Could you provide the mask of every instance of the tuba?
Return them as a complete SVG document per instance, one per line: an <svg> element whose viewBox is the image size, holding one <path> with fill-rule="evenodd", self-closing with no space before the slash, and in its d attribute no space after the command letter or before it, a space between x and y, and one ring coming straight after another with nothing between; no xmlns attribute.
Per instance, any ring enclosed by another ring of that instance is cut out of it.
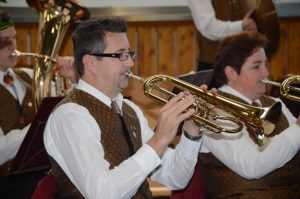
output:
<svg viewBox="0 0 300 199"><path fill-rule="evenodd" d="M33 96L35 108L36 112L44 97L50 96L51 92L51 82L52 76L51 72L55 63L54 59L57 55L62 43L64 37L70 25L74 25L73 24L89 17L90 15L89 10L74 0L27 0L28 5L36 10L39 14L38 42L37 53L40 57L35 56L34 62L33 87ZM26 56L26 52L24 55Z"/></svg>
<svg viewBox="0 0 300 199"><path fill-rule="evenodd" d="M160 103L165 104L170 98L176 95L169 89L176 88L185 92L191 93L195 98L195 103L191 106L196 110L192 117L193 121L198 125L203 127L215 133L219 133L223 132L228 133L237 133L241 131L243 127L242 121L251 131L250 135L259 146L262 146L267 143L267 136L273 131L281 109L281 103L277 102L269 107L256 107L238 102L220 95L215 95L205 91L194 85L173 77L165 75L155 75L145 79L143 79L129 72L127 74L128 77L138 81L143 84L144 93L147 97L151 98ZM220 108L231 116L221 116L214 113L214 107Z"/></svg>

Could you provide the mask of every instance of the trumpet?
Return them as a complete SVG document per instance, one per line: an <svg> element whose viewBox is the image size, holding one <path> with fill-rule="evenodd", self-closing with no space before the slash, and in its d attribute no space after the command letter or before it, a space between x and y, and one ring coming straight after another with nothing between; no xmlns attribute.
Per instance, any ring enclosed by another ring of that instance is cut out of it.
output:
<svg viewBox="0 0 300 199"><path fill-rule="evenodd" d="M21 56L25 57L25 56L34 58L39 59L43 59L47 61L53 61L51 62L55 63L57 62L55 58L51 58L50 56L37 54L38 53L23 52L16 50L15 49L13 53L12 51L12 56L17 57L23 57Z"/></svg>
<svg viewBox="0 0 300 199"><path fill-rule="evenodd" d="M55 94L58 96L63 96L65 95L71 90L72 84L70 81L71 80L64 79L59 73L55 73L54 75L55 89ZM58 63L56 59L46 55L42 55L37 53L23 52L16 50L14 50L14 52L12 54L13 57L31 57L35 59L37 59L44 63L48 63L50 62L54 64ZM49 74L51 73L49 70ZM49 90L48 92L50 92Z"/></svg>
<svg viewBox="0 0 300 199"><path fill-rule="evenodd" d="M241 121L243 121L254 132L251 134L259 146L264 145L267 141L266 135L270 134L275 129L268 129L271 131L266 133L263 126L265 122L274 123L276 119L274 117L278 116L281 110L281 103L277 102L269 107L256 107L238 102L220 95L211 93L201 89L194 85L173 77L165 75L155 75L145 79L137 76L130 72L127 72L127 77L138 81L143 84L144 93L147 97L151 98L160 103L165 104L170 98L176 95L171 91L167 89L176 87L183 91L193 94L196 102L190 107L195 109L195 112L192 116L193 121L199 126L201 126L215 133L219 133L223 132L228 133L237 133L241 131L244 125ZM215 106L230 114L230 116L221 116L216 114L213 110ZM229 128L220 123L220 122L231 123L234 127ZM171 85L166 86L167 82Z"/></svg>
<svg viewBox="0 0 300 199"><path fill-rule="evenodd" d="M300 102L300 88L291 85L299 82L300 84L300 75L294 75L287 78L281 83L275 82L270 80L266 78L262 80L263 83L268 84L274 86L280 87L280 93L284 98L295 101ZM298 96L296 95L291 94L290 92L298 93L299 94Z"/></svg>

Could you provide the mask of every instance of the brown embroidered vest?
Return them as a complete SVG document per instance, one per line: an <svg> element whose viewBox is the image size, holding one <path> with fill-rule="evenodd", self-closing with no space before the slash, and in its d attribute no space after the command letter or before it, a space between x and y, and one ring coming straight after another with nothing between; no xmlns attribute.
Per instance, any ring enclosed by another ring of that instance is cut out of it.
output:
<svg viewBox="0 0 300 199"><path fill-rule="evenodd" d="M300 152L298 152L292 159L283 166L273 171L260 179L250 180L245 179L236 174L210 153L201 153L200 157L207 186L207 192L208 198L244 199L284 199L282 198L296 199L300 199ZM282 113L276 126L274 134L278 134L288 127L288 121ZM270 106L275 101L267 96L264 96L260 99L263 106ZM239 98L223 92L221 94L241 102L245 102Z"/></svg>
<svg viewBox="0 0 300 199"><path fill-rule="evenodd" d="M14 71L18 78L22 81L26 88L26 93L22 102L21 107L23 114L25 117L25 122L24 124L20 123L20 119L21 115L19 111L18 102L4 86L0 85L0 97L1 95L0 102L1 106L0 107L0 125L5 134L9 132L10 130L15 129L21 129L28 125L30 123L31 123L35 115L35 113L33 105L33 100L31 84L32 81L30 77L23 71L19 69L15 69Z"/></svg>
<svg viewBox="0 0 300 199"><path fill-rule="evenodd" d="M242 0L233 1L231 0L212 0L212 4L214 8L216 14L216 18L220 20L228 21L232 21L241 20L246 12L243 13L244 8L243 8L246 3ZM216 53L219 41L213 41L206 38L200 34L199 41L199 47L200 55L199 59L201 63L202 62L213 64L214 62L214 57Z"/></svg>
<svg viewBox="0 0 300 199"><path fill-rule="evenodd" d="M101 143L104 149L104 157L110 164L109 169L112 169L130 157L130 153L128 145L124 136L122 126L118 115L113 110L91 95L75 88L69 95L62 100L59 105L70 102L76 103L87 108L90 113L96 120L101 130ZM56 162L50 157L50 161L52 166L52 171L59 189L60 197L65 198L84 198L71 182ZM142 146L140 125L136 114L132 108L125 103L123 103L122 111L126 126L129 132L130 138L133 144L134 151L137 151ZM152 198L152 196L147 180L145 180L140 187L137 192L132 198L137 199L145 199Z"/></svg>

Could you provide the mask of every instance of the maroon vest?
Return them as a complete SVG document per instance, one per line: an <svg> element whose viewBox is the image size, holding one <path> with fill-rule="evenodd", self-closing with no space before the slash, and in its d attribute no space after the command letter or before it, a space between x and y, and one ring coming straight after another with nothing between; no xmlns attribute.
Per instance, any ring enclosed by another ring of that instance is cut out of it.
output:
<svg viewBox="0 0 300 199"><path fill-rule="evenodd" d="M33 105L33 98L31 84L31 78L23 71L19 69L15 69L14 72L15 72L17 77L22 81L26 88L26 93L24 97L23 101L20 107L22 111L22 113L25 117L25 123L20 123L20 119L21 115L19 107L19 103L4 86L0 85L0 102L1 106L0 107L0 125L5 134L12 130L13 129L21 129L28 125L30 123L31 123L35 115L35 113Z"/></svg>
<svg viewBox="0 0 300 199"><path fill-rule="evenodd" d="M207 192L208 198L253 199L253 198L262 199L281 199L285 198L292 199L300 199L300 152L298 152L292 159L283 166L275 170L259 179L251 180L244 179L231 170L220 161L211 153L201 153L200 156L203 168L203 172L205 177L205 181L207 185ZM281 132L289 126L287 120L282 113L278 120L280 121L276 124L275 135ZM263 106L270 106L275 101L265 95L261 100ZM236 97L226 93L225 96L246 103L242 100Z"/></svg>
<svg viewBox="0 0 300 199"><path fill-rule="evenodd" d="M101 130L101 141L104 151L104 157L110 164L109 169L112 169L130 157L130 153L128 145L124 136L122 126L118 115L109 107L91 95L75 88L67 97L65 97L59 105L70 102L76 103L87 108L90 113L96 120ZM59 189L60 195L63 198L84 198L68 178L57 163L50 157L52 167L52 171ZM140 125L136 114L132 108L125 103L123 103L122 112L133 146L135 152L142 146ZM146 179L140 187L137 192L132 198L137 199L144 199L153 198Z"/></svg>

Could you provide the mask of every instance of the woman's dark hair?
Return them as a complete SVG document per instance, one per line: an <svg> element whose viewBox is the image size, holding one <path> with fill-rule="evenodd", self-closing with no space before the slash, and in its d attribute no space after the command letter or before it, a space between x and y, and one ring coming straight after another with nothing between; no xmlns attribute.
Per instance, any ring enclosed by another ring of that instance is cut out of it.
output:
<svg viewBox="0 0 300 199"><path fill-rule="evenodd" d="M99 54L103 52L107 45L106 40L106 32L125 33L127 30L127 23L123 19L119 18L91 18L85 21L78 25L78 26L72 35L73 47L74 58L78 73L81 77L84 73L84 68L82 60L85 54L95 53Z"/></svg>
<svg viewBox="0 0 300 199"><path fill-rule="evenodd" d="M215 56L213 80L215 81L215 87L219 87L223 85L223 84L227 84L227 79L225 73L225 67L230 66L240 75L241 68L244 63L248 57L252 55L257 49L261 47L265 49L268 45L268 41L266 37L261 33L252 31L247 32L243 32L235 35L229 36L225 38L219 43L217 51Z"/></svg>

